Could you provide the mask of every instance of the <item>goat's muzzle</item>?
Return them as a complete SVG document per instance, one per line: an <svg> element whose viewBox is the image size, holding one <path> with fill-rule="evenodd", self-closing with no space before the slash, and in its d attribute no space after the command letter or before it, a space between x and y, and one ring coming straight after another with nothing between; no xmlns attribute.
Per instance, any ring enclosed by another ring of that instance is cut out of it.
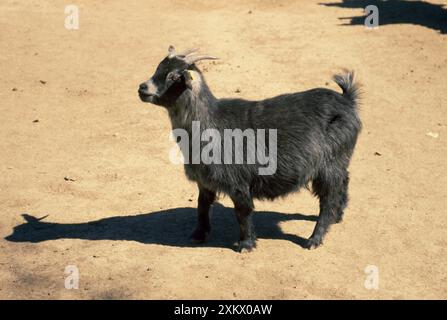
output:
<svg viewBox="0 0 447 320"><path fill-rule="evenodd" d="M139 87L138 92L140 99L144 102L154 103L156 99L158 96L157 94L151 93L148 90L148 86L146 83L142 83Z"/></svg>

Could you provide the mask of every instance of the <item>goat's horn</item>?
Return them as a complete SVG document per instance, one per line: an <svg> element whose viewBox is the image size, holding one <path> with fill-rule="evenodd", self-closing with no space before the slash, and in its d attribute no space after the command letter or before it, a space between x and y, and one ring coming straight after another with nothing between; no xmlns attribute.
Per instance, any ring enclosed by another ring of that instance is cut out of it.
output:
<svg viewBox="0 0 447 320"><path fill-rule="evenodd" d="M195 55L193 56L189 56L185 57L185 61L189 64L192 64L198 61L203 60L215 60L219 58L213 56L207 55Z"/></svg>
<svg viewBox="0 0 447 320"><path fill-rule="evenodd" d="M175 56L175 50L174 46L170 45L168 49L168 56L171 57Z"/></svg>
<svg viewBox="0 0 447 320"><path fill-rule="evenodd" d="M193 48L186 50L176 55L179 56L183 56L185 57L193 53L198 51L200 49L198 48Z"/></svg>

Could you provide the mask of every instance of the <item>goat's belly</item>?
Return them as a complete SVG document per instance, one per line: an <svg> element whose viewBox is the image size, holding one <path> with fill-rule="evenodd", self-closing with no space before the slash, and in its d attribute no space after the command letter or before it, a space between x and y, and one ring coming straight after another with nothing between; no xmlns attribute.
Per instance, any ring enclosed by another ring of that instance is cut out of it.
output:
<svg viewBox="0 0 447 320"><path fill-rule="evenodd" d="M306 176L302 176L297 173L292 174L287 176L278 175L268 176L257 176L254 180L250 188L252 193L253 198L260 199L267 199L272 200L279 197L283 197L289 194L297 191L303 187L309 182L310 178Z"/></svg>
<svg viewBox="0 0 447 320"><path fill-rule="evenodd" d="M211 166L207 165L185 165L185 173L188 179L195 182L208 189L231 196L236 190L249 190L253 198L260 199L267 199L272 200L297 191L307 184L311 177L307 171L305 175L297 171L283 172L282 170L272 175L259 175L257 170L241 170L241 165L231 165L223 166L215 165Z"/></svg>

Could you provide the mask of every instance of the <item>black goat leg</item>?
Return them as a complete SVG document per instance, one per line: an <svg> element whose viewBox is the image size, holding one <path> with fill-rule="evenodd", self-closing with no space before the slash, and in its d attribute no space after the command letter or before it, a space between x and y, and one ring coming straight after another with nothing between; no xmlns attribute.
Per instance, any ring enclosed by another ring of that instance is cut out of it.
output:
<svg viewBox="0 0 447 320"><path fill-rule="evenodd" d="M199 186L198 209L197 208L198 218L197 227L191 236L191 240L196 243L202 243L206 241L211 229L210 224L209 215L209 211L211 206L215 200L215 192L209 190Z"/></svg>
<svg viewBox="0 0 447 320"><path fill-rule="evenodd" d="M251 196L246 195L244 196L242 192L237 192L232 198L234 205L235 212L240 228L240 238L239 242L238 251L242 253L252 251L256 246L256 237L253 224L252 219L253 204Z"/></svg>

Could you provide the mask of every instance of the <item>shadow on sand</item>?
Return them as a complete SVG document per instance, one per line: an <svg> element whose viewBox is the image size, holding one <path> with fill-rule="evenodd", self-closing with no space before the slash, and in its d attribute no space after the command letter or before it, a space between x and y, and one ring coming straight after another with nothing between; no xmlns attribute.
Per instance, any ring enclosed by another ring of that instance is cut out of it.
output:
<svg viewBox="0 0 447 320"><path fill-rule="evenodd" d="M415 1L393 0L384 1L376 0L343 0L342 2L324 3L320 3L321 5L345 8L364 8L369 5L374 5L378 7L379 11L379 26L391 24L413 24L422 26L436 30L443 34L447 34L447 8L439 4L433 4L423 1ZM365 20L365 15L360 16L339 18L342 20L349 19L350 21L341 25L363 25Z"/></svg>
<svg viewBox="0 0 447 320"><path fill-rule="evenodd" d="M157 244L182 247L193 247L198 246L190 242L189 237L195 227L196 219L196 208L177 208L132 216L118 216L82 223L67 224L47 222L27 214L22 215L26 222L15 227L12 234L4 239L13 242L30 242L34 243L51 240L62 239L109 240L122 240L135 241L147 244ZM297 235L283 233L279 226L280 222L291 220L317 221L317 217L300 214L286 214L275 212L260 212L254 214L254 222L258 238L271 239L282 239L287 240L304 247L307 240ZM213 247L235 248L234 244L238 238L238 228L235 216L232 208L228 208L216 203L211 217L212 225L212 231L209 241L199 246Z"/></svg>

